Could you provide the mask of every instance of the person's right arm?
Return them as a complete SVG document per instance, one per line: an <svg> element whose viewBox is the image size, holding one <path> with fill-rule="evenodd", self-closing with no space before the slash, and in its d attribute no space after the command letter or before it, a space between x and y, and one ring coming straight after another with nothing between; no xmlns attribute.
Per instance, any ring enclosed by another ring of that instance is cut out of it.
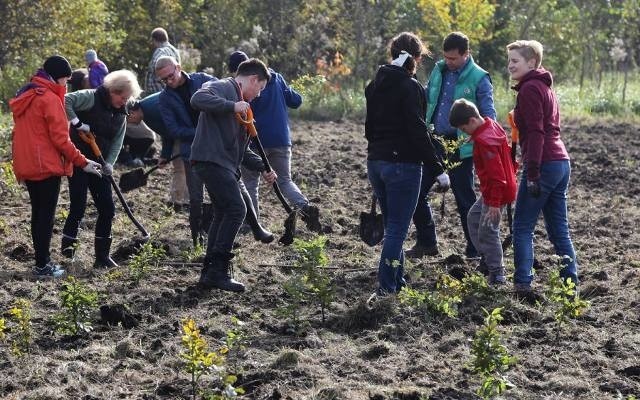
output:
<svg viewBox="0 0 640 400"><path fill-rule="evenodd" d="M411 147L418 150L423 156L423 161L426 167L432 169L435 175L441 174L444 170L440 159L436 155L435 148L431 140L430 134L428 133L423 104L426 105L426 98L423 90L419 84L411 84L407 86L407 94L404 98L403 104L404 118L407 123L407 130L406 130Z"/></svg>
<svg viewBox="0 0 640 400"><path fill-rule="evenodd" d="M65 109L67 117L71 124L81 130L86 131L90 131L90 126L86 125L85 121L81 121L75 112L82 111L88 111L94 106L95 100L95 95L94 97L95 90L91 89L86 90L81 90L65 94ZM77 125L82 124L82 127Z"/></svg>

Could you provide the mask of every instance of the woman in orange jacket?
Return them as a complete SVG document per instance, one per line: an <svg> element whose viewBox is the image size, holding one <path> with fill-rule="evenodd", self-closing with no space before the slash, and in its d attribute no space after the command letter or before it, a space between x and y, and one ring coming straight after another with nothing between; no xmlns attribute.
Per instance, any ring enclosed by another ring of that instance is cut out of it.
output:
<svg viewBox="0 0 640 400"><path fill-rule="evenodd" d="M18 181L26 184L31 202L31 230L36 264L33 271L35 275L58 277L64 275L64 270L50 259L50 246L55 214L60 188L61 176L71 176L74 165L87 172L100 175L99 164L84 157L71 141L68 132L69 126L64 107L64 96L66 92L66 84L72 73L70 63L62 56L52 56L45 61L43 68L38 70L28 83L20 89L9 103L13 115L14 123L12 138L12 155L14 172Z"/></svg>

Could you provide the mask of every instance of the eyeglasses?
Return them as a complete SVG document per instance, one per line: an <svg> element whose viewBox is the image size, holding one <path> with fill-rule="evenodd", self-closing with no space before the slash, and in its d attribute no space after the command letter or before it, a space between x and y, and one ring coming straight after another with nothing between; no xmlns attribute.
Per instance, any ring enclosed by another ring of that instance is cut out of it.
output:
<svg viewBox="0 0 640 400"><path fill-rule="evenodd" d="M177 66L174 66L174 69L172 73L166 77L165 78L161 78L160 81L165 84L170 80L172 80L173 79L175 75L177 70Z"/></svg>

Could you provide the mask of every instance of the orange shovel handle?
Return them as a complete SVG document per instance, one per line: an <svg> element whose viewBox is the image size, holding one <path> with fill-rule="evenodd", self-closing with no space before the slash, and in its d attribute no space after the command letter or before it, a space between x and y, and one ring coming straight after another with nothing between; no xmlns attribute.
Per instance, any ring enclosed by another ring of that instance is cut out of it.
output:
<svg viewBox="0 0 640 400"><path fill-rule="evenodd" d="M250 107L246 112L246 118L240 113L236 113L235 116L239 123L243 125L247 130L248 135L251 137L257 137L257 131L255 127L252 109Z"/></svg>
<svg viewBox="0 0 640 400"><path fill-rule="evenodd" d="M95 140L95 135L91 132L86 132L78 130L77 132L82 140L89 144L96 158L100 159L102 156L101 152Z"/></svg>

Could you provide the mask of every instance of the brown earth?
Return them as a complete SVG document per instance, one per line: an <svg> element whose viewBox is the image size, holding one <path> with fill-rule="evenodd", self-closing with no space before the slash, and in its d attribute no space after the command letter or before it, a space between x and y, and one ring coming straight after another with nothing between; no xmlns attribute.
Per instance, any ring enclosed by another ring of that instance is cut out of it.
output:
<svg viewBox="0 0 640 400"><path fill-rule="evenodd" d="M94 332L72 337L56 334L50 318L58 311L60 282L35 282L30 275L32 252L29 230L30 213L26 191L2 194L1 275L0 310L7 311L18 297L32 301L33 343L29 357L15 358L7 342L0 343L0 399L190 399L189 375L182 370L180 325L183 318L194 317L210 345L217 348L232 327L231 316L244 320L245 348L232 350L227 364L250 399L473 399L481 379L470 372L470 340L482 322L482 308L505 307L501 331L504 344L519 360L505 375L514 386L503 397L513 399L625 399L640 395L640 137L637 127L623 124L566 125L563 136L573 160L573 173L569 196L569 217L580 266L581 293L592 305L586 315L559 327L549 303L532 306L513 297L507 288L487 298L471 296L461 303L458 318L423 315L392 299L366 306L366 300L376 287L376 268L380 247L369 248L358 239L358 214L368 208L369 185L366 176L364 126L351 122L316 123L293 121L295 178L303 190L321 209L321 222L328 238L327 248L336 295L323 326L318 307L308 303L302 310L306 328L294 332L278 310L287 303L282 283L290 276L293 250L274 243L263 246L247 235L239 236L235 275L249 287L244 295L195 289L199 268L160 264L137 286L127 279L127 256L133 251L132 238L140 236L119 207L114 227L116 258L124 275L92 270L94 209L89 206L78 259L65 267L100 294L100 305L123 305L138 322L133 328L129 323L113 326L102 323L98 309L93 316ZM136 215L152 233L152 242L165 248L171 261L184 261L190 246L187 217L166 207L169 170L152 174L148 186L127 195ZM475 269L474 261L453 265L463 249L459 224L454 212L452 194L447 194L448 216L438 223L441 257L427 258L407 266L411 287L432 290L439 273ZM536 231L537 256L541 263L535 285L543 292L554 261L542 222ZM272 192L262 192L264 223L279 236L285 215ZM65 188L61 197L52 247L55 260L61 260L59 250L60 230L68 200ZM309 239L315 236L299 221L298 237ZM505 254L509 269L513 269L510 250ZM207 376L200 383L205 387L213 379Z"/></svg>

